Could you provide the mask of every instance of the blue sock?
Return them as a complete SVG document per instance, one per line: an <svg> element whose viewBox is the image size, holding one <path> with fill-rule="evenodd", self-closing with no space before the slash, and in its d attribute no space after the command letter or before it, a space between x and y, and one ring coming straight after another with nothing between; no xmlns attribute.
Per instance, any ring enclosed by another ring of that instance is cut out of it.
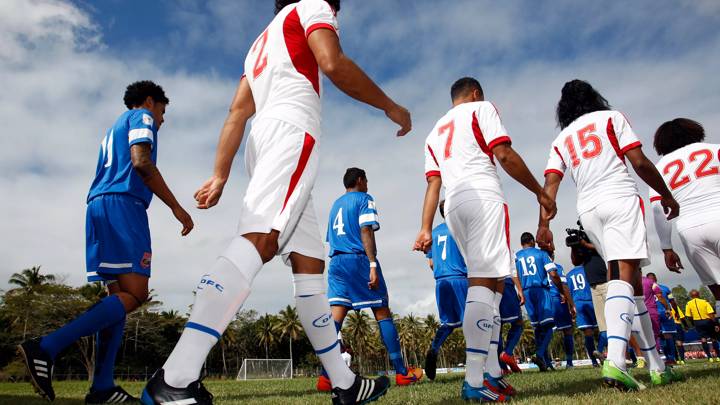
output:
<svg viewBox="0 0 720 405"><path fill-rule="evenodd" d="M633 364L637 362L637 357L635 352L633 348L629 347L628 346L627 351L631 360Z"/></svg>
<svg viewBox="0 0 720 405"><path fill-rule="evenodd" d="M338 333L341 331L343 323L335 320L334 323L335 326ZM329 377L325 369L321 365L321 375L329 379Z"/></svg>
<svg viewBox="0 0 720 405"><path fill-rule="evenodd" d="M599 334L597 350L601 353L604 353L605 349L607 345L607 331L603 331L599 333Z"/></svg>
<svg viewBox="0 0 720 405"><path fill-rule="evenodd" d="M437 354L440 348L444 342L454 329L454 327L443 324L438 329L432 342L431 347L432 351Z"/></svg>
<svg viewBox="0 0 720 405"><path fill-rule="evenodd" d="M90 309L59 329L43 337L40 343L41 348L53 359L64 349L82 337L91 335L112 325L125 318L125 308L117 295L110 295L91 307Z"/></svg>
<svg viewBox="0 0 720 405"><path fill-rule="evenodd" d="M713 340L712 346L715 352L715 356L718 357L720 357L720 345L717 340Z"/></svg>
<svg viewBox="0 0 720 405"><path fill-rule="evenodd" d="M593 353L596 349L595 348L594 338L592 335L590 336L585 335L584 339L584 343L587 353L591 360L593 365L597 364L597 360L594 356Z"/></svg>
<svg viewBox="0 0 720 405"><path fill-rule="evenodd" d="M706 355L708 359L712 358L712 356L710 352L708 343L706 342L702 342L701 344L702 348Z"/></svg>
<svg viewBox="0 0 720 405"><path fill-rule="evenodd" d="M563 344L565 352L566 358L566 363L569 367L573 365L574 339L572 333L571 335L563 335Z"/></svg>
<svg viewBox="0 0 720 405"><path fill-rule="evenodd" d="M97 333L96 338L96 352L95 367L91 391L100 391L109 389L115 386L113 376L116 356L117 352L120 347L124 333L125 321L125 317L122 320Z"/></svg>
<svg viewBox="0 0 720 405"><path fill-rule="evenodd" d="M683 344L681 343L677 345L678 354L680 359L680 360L685 361L685 349Z"/></svg>
<svg viewBox="0 0 720 405"><path fill-rule="evenodd" d="M514 350L521 338L524 327L524 325L520 324L513 323L511 327L508 332L506 342L505 352L509 355L513 355Z"/></svg>
<svg viewBox="0 0 720 405"><path fill-rule="evenodd" d="M403 360L398 334L392 318L388 318L378 321L378 323L382 339L389 355L391 361L397 374L404 375L408 372Z"/></svg>
<svg viewBox="0 0 720 405"><path fill-rule="evenodd" d="M497 348L497 353L499 359L501 354L504 350L503 349L503 343L502 336L501 336L498 343ZM508 370L508 366L501 360L500 359L499 364L502 370Z"/></svg>
<svg viewBox="0 0 720 405"><path fill-rule="evenodd" d="M536 330L536 343L537 351L536 353L539 358L545 361L547 358L547 350L553 336L553 327L550 325L545 325L543 326L539 326Z"/></svg>
<svg viewBox="0 0 720 405"><path fill-rule="evenodd" d="M662 338L663 350L663 351L665 355L668 360L675 361L676 359L676 353L675 348L674 341L672 338L668 339Z"/></svg>

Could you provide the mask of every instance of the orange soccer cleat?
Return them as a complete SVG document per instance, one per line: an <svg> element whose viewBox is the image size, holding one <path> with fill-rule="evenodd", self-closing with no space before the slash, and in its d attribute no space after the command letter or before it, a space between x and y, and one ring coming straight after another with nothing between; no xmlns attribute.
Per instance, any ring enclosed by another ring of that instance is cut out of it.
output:
<svg viewBox="0 0 720 405"><path fill-rule="evenodd" d="M508 354L504 352L503 351L500 355L500 360L507 365L511 369L513 373L521 373L522 371L519 367L514 356Z"/></svg>
<svg viewBox="0 0 720 405"><path fill-rule="evenodd" d="M423 374L423 370L420 368L408 368L407 374L403 375L396 374L396 385L401 386L405 386L413 384L417 382L422 378Z"/></svg>
<svg viewBox="0 0 720 405"><path fill-rule="evenodd" d="M332 390L331 380L326 376L324 375L320 375L317 381L316 387L318 392L331 392Z"/></svg>

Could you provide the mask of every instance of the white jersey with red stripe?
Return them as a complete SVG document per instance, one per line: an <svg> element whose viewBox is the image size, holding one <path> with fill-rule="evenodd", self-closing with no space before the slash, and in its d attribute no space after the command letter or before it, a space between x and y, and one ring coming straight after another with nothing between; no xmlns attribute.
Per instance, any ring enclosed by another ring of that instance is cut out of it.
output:
<svg viewBox="0 0 720 405"><path fill-rule="evenodd" d="M254 99L256 110L255 120L270 118L281 120L292 124L316 137L320 135L321 121L321 74L314 55L308 45L307 38L316 29L330 29L337 33L338 25L334 11L325 0L301 0L282 9L252 45L244 62L245 76L249 83Z"/></svg>
<svg viewBox="0 0 720 405"><path fill-rule="evenodd" d="M680 214L676 221L678 231L699 225L720 220L720 145L698 142L680 148L662 157L656 165L671 193L680 206ZM658 205L661 198L657 192L650 189L650 201Z"/></svg>
<svg viewBox="0 0 720 405"><path fill-rule="evenodd" d="M551 146L545 174L556 173L562 176L568 168L576 185L578 194L577 203L578 214L582 214L608 200L639 195L637 185L627 169L624 155L627 151L637 147L641 147L641 143L624 115L617 111L598 111L582 115L561 131Z"/></svg>
<svg viewBox="0 0 720 405"><path fill-rule="evenodd" d="M506 202L495 164L492 149L499 144L511 142L494 105L487 101L461 103L448 111L437 123L426 139L425 150L425 167L426 177L441 176L448 198L463 191L471 190L478 191L480 199Z"/></svg>

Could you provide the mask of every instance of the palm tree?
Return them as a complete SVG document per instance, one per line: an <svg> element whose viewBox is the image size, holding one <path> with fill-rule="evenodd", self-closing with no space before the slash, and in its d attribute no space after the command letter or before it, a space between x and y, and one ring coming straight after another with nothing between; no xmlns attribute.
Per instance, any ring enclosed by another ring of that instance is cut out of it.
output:
<svg viewBox="0 0 720 405"><path fill-rule="evenodd" d="M256 323L257 328L256 332L256 336L260 344L264 345L266 355L266 359L269 359L269 347L277 342L277 336L274 327L276 322L275 320L275 316L266 313L264 316L260 317Z"/></svg>
<svg viewBox="0 0 720 405"><path fill-rule="evenodd" d="M22 270L21 272L12 274L8 282L10 285L15 285L29 293L33 292L38 287L42 285L55 282L56 277L51 274L40 274L41 266L34 266L30 268Z"/></svg>
<svg viewBox="0 0 720 405"><path fill-rule="evenodd" d="M279 334L282 340L286 335L289 339L289 349L290 359L293 360L292 345L293 340L298 340L303 332L303 328L298 316L297 311L295 308L288 305L285 309L280 311L277 318L277 322L274 326L275 332Z"/></svg>
<svg viewBox="0 0 720 405"><path fill-rule="evenodd" d="M401 319L398 325L398 332L401 344L405 353L405 359L409 364L410 360L407 354L409 350L413 355L415 365L419 364L417 358L417 353L419 338L422 334L423 329L423 325L419 318L411 313L410 314Z"/></svg>
<svg viewBox="0 0 720 405"><path fill-rule="evenodd" d="M365 354L368 352L368 343L370 340L370 335L375 333L371 324L369 315L364 311L352 311L347 316L345 322L345 331L343 334L343 338L349 341L350 345L356 353L358 359L358 363L361 370L363 369L363 362Z"/></svg>

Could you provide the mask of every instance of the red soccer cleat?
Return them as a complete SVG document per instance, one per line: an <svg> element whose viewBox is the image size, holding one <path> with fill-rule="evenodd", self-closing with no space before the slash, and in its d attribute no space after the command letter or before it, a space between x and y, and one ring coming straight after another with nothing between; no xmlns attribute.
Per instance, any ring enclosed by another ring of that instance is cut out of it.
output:
<svg viewBox="0 0 720 405"><path fill-rule="evenodd" d="M327 376L322 375L318 378L316 386L318 392L331 392L332 388L331 381Z"/></svg>
<svg viewBox="0 0 720 405"><path fill-rule="evenodd" d="M503 377L497 378L490 377L486 372L485 379L483 385L494 393L500 395L508 397L516 396L517 392Z"/></svg>
<svg viewBox="0 0 720 405"><path fill-rule="evenodd" d="M423 374L423 370L420 368L409 368L407 375L402 375L396 374L396 385L401 386L405 386L413 384L417 382L422 378Z"/></svg>
<svg viewBox="0 0 720 405"><path fill-rule="evenodd" d="M507 353L503 352L500 355L500 360L508 366L509 366L513 373L521 373L522 371L519 367L514 356L508 355Z"/></svg>

